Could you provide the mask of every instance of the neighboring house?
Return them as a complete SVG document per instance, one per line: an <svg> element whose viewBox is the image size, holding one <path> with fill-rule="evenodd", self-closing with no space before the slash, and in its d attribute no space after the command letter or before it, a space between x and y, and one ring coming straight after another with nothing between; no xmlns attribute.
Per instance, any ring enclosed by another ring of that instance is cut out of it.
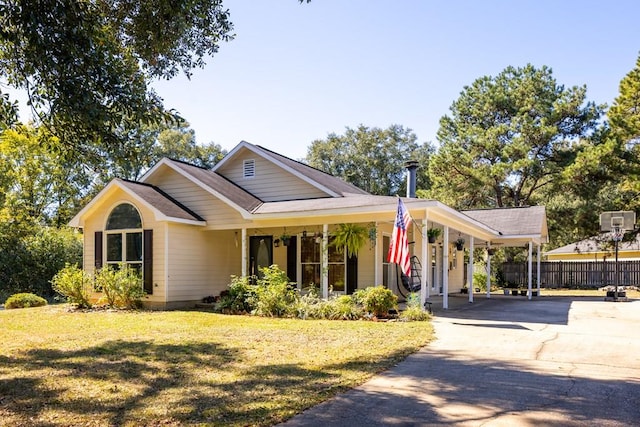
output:
<svg viewBox="0 0 640 427"><path fill-rule="evenodd" d="M548 261L584 261L593 262L598 261L613 260L615 256L614 243L609 233L603 233L603 234L585 239L580 241L545 252L544 255ZM618 243L618 256L619 260L640 260L640 233L631 240L624 240Z"/></svg>
<svg viewBox="0 0 640 427"><path fill-rule="evenodd" d="M332 293L351 293L357 289L380 284L396 289L398 276L396 267L387 263L386 257L397 209L397 197L372 195L337 178L264 148L243 141L211 170L164 158L136 182L114 179L74 217L70 224L83 229L84 245L83 268L92 275L96 268L125 262L141 272L146 293L145 306L167 308L189 305L227 289L231 275L258 275L260 267L277 264L300 289L317 284L325 297ZM402 198L414 221L409 234L412 251L422 262L423 299L434 293L444 294L443 305L447 307L447 293L459 291L464 284L464 252L456 249L454 240L464 238L466 247L539 245L548 241L545 211L543 207L486 210L459 212L435 200ZM370 242L352 259L331 246L332 232L341 223L358 223L369 229ZM441 228L443 232L438 243L430 246L424 236L427 228Z"/></svg>

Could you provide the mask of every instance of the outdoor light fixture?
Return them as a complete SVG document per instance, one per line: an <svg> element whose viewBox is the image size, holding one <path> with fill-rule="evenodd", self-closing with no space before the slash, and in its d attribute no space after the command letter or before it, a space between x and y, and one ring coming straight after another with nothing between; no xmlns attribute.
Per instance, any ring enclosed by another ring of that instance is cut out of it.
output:
<svg viewBox="0 0 640 427"><path fill-rule="evenodd" d="M280 245L280 241L279 239L275 239L274 242L274 247L279 247Z"/></svg>

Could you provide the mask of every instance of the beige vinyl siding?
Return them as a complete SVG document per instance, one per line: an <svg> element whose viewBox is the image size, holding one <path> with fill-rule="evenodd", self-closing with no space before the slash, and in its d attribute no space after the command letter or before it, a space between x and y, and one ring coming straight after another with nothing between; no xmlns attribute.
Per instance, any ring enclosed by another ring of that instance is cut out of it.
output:
<svg viewBox="0 0 640 427"><path fill-rule="evenodd" d="M306 182L297 176L281 168L275 164L263 158L248 150L244 150L227 164L216 171L263 201L267 202L329 197L326 193ZM255 176L251 178L244 178L243 171L243 160L255 160Z"/></svg>
<svg viewBox="0 0 640 427"><path fill-rule="evenodd" d="M238 211L225 202L220 200L191 181L168 167L165 167L162 174L154 179L153 184L160 188L174 199L181 203L206 220L208 226L219 227L223 227L233 224L239 224L245 222Z"/></svg>
<svg viewBox="0 0 640 427"><path fill-rule="evenodd" d="M375 281L375 247L372 248L369 240L367 239L366 243L360 250L358 254L358 278L357 289L362 289L370 286L379 285Z"/></svg>
<svg viewBox="0 0 640 427"><path fill-rule="evenodd" d="M449 256L449 260L451 268L449 271L449 292L452 293L459 292L463 286L464 282L464 251L457 251L456 246L452 244L451 249ZM453 254L456 253L456 268L453 267Z"/></svg>
<svg viewBox="0 0 640 427"><path fill-rule="evenodd" d="M83 258L83 269L93 277L95 266L95 231L104 231L107 218L113 208L122 203L129 203L135 206L141 214L143 229L153 229L153 295L148 296L143 300L155 303L161 303L165 301L164 229L164 223L157 222L153 212L137 203L122 191L118 189L111 195L102 200L99 208L91 215L85 219L83 234L84 245ZM92 296L94 300L99 299L103 294L94 292ZM105 237L103 233L103 246Z"/></svg>
<svg viewBox="0 0 640 427"><path fill-rule="evenodd" d="M235 245L235 231L206 231L198 227L179 224L170 224L168 241L169 249L168 257L169 261L169 295L168 302L191 301L198 301L207 296L215 296L228 287L231 274L241 276L241 241L238 235L238 246Z"/></svg>

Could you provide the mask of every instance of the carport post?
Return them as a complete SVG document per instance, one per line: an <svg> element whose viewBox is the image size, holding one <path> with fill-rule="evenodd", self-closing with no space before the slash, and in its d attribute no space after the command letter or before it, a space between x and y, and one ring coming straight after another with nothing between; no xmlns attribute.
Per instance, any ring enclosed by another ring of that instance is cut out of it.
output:
<svg viewBox="0 0 640 427"><path fill-rule="evenodd" d="M469 303L473 303L473 290L474 292L473 283L473 269L474 259L473 255L474 243L474 237L470 235L469 244L469 259L467 271L467 281L468 293Z"/></svg>
<svg viewBox="0 0 640 427"><path fill-rule="evenodd" d="M448 254L449 250L449 227L444 225L443 234L443 255L442 270L443 278L442 276L443 290L443 309L448 309L448 286L449 264L449 258Z"/></svg>
<svg viewBox="0 0 640 427"><path fill-rule="evenodd" d="M531 300L532 298L532 272L533 274L532 265L532 258L533 242L529 240L528 245L528 299Z"/></svg>
<svg viewBox="0 0 640 427"><path fill-rule="evenodd" d="M490 298L491 280L491 259L492 257L490 249L491 249L490 243L489 242L487 249L487 269L486 290L486 298L488 299Z"/></svg>
<svg viewBox="0 0 640 427"><path fill-rule="evenodd" d="M538 296L540 296L541 276L541 245L539 242L537 245L537 286Z"/></svg>

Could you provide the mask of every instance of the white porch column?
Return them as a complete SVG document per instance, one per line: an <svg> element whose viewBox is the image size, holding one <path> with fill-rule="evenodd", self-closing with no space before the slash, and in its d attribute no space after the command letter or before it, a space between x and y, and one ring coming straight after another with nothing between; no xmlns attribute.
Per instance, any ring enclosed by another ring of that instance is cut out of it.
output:
<svg viewBox="0 0 640 427"><path fill-rule="evenodd" d="M474 237L470 235L469 242L469 261L467 271L467 281L468 293L469 303L473 303L474 294L473 281L473 268L474 258L473 254L474 244Z"/></svg>
<svg viewBox="0 0 640 427"><path fill-rule="evenodd" d="M248 256L247 245L247 229L242 227L241 234L241 252L242 250L241 259L242 264L241 267L241 273L242 277L247 277L248 262L247 261Z"/></svg>
<svg viewBox="0 0 640 427"><path fill-rule="evenodd" d="M538 244L537 247L537 286L538 296L540 296L541 276L541 244Z"/></svg>
<svg viewBox="0 0 640 427"><path fill-rule="evenodd" d="M420 291L420 306L424 311L425 307L425 303L428 297L429 293L429 282L427 279L427 269L428 239L426 232L428 228L428 210L425 209L425 213L421 235L421 255L422 269L421 273L422 281Z"/></svg>
<svg viewBox="0 0 640 427"><path fill-rule="evenodd" d="M376 237L374 251L374 255L375 259L374 264L374 283L376 286L384 283L381 279L382 265L381 261L383 256L382 251L382 243L377 240L382 237L376 232ZM375 222L376 231L378 228L378 222Z"/></svg>
<svg viewBox="0 0 640 427"><path fill-rule="evenodd" d="M321 252L321 271L322 293L322 297L326 299L328 296L328 224L323 224L323 234Z"/></svg>
<svg viewBox="0 0 640 427"><path fill-rule="evenodd" d="M449 265L449 227L444 225L443 234L443 247L442 266L442 270L443 278L442 276L443 290L443 309L448 309L448 287Z"/></svg>
<svg viewBox="0 0 640 427"><path fill-rule="evenodd" d="M527 295L528 293L528 299L531 300L532 298L532 272L533 274L532 265L532 257L533 243L531 240L528 244L528 290Z"/></svg>
<svg viewBox="0 0 640 427"><path fill-rule="evenodd" d="M486 290L486 298L488 299L490 298L491 278L491 260L492 256L489 252L491 248L490 243L490 241L487 248L487 269Z"/></svg>

